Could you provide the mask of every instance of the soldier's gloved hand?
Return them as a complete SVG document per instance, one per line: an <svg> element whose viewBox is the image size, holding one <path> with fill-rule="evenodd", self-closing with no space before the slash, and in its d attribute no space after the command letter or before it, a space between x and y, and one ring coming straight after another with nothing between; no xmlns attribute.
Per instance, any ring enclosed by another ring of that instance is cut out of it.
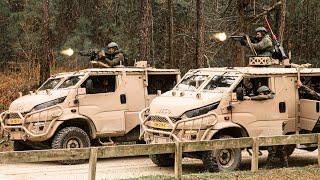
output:
<svg viewBox="0 0 320 180"><path fill-rule="evenodd" d="M243 46L246 46L246 42L245 38L244 38L240 40L240 44Z"/></svg>
<svg viewBox="0 0 320 180"><path fill-rule="evenodd" d="M249 37L251 42L254 43L260 42L259 41L256 37L250 36Z"/></svg>
<svg viewBox="0 0 320 180"><path fill-rule="evenodd" d="M244 96L244 100L251 100L251 97L247 96Z"/></svg>
<svg viewBox="0 0 320 180"><path fill-rule="evenodd" d="M296 86L298 89L301 88L302 84L303 85L301 81L299 80L296 81Z"/></svg>
<svg viewBox="0 0 320 180"><path fill-rule="evenodd" d="M105 58L105 54L104 50L100 50L102 51L98 51L97 55L98 59L102 59L104 56Z"/></svg>

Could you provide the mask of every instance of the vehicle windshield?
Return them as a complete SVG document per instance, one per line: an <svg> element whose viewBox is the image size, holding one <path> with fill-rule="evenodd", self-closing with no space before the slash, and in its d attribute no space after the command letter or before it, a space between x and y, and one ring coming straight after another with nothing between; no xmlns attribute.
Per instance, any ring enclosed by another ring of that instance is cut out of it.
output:
<svg viewBox="0 0 320 180"><path fill-rule="evenodd" d="M72 76L66 79L58 88L58 89L63 88L69 88L75 86L80 80L83 76L81 75L77 76Z"/></svg>
<svg viewBox="0 0 320 180"><path fill-rule="evenodd" d="M56 87L60 82L62 79L63 78L51 78L47 80L38 90L43 90L52 89Z"/></svg>
<svg viewBox="0 0 320 180"><path fill-rule="evenodd" d="M187 74L176 87L177 90L195 90L199 88L207 79L208 75L191 74Z"/></svg>
<svg viewBox="0 0 320 180"><path fill-rule="evenodd" d="M227 76L221 75L217 75L213 77L210 81L205 87L204 90L213 90L217 88L227 88L231 86L235 81L237 77L238 76Z"/></svg>

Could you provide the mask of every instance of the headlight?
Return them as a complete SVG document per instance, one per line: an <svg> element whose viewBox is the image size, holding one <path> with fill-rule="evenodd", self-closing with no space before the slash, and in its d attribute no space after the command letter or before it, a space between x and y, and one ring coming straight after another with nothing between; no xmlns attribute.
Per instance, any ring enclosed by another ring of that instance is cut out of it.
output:
<svg viewBox="0 0 320 180"><path fill-rule="evenodd" d="M51 101L40 104L34 107L33 110L35 111L46 108L62 103L65 99L67 97L62 97Z"/></svg>
<svg viewBox="0 0 320 180"><path fill-rule="evenodd" d="M185 117L186 116L188 118L190 118L202 115L208 113L208 112L217 108L220 102L215 102L217 103L210 104L206 106L201 107L196 109L190 110L185 112L181 117Z"/></svg>

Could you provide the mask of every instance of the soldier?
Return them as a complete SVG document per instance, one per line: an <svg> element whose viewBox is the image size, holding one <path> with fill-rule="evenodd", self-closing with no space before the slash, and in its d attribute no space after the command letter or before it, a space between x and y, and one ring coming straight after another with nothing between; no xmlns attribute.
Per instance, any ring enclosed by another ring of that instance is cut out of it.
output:
<svg viewBox="0 0 320 180"><path fill-rule="evenodd" d="M251 79L246 78L244 79L243 80L244 91L246 96L252 96L254 95L253 90L253 85L251 81L249 80Z"/></svg>
<svg viewBox="0 0 320 180"><path fill-rule="evenodd" d="M310 99L315 100L320 100L320 94L316 92L316 91L312 89L307 86L303 85L301 81L299 80L298 80L296 85L299 90L303 90L310 98Z"/></svg>
<svg viewBox="0 0 320 180"><path fill-rule="evenodd" d="M123 52L120 50L118 44L114 42L112 42L107 45L107 50L106 54L103 50L98 53L98 59L112 67L114 66L123 64L124 58Z"/></svg>
<svg viewBox="0 0 320 180"><path fill-rule="evenodd" d="M255 30L256 34L256 38L257 42L253 42L252 45L253 47L256 51L259 57L260 56L265 56L272 57L272 55L274 52L274 47L272 41L270 37L267 33L267 32L266 28L262 27L259 27Z"/></svg>
<svg viewBox="0 0 320 180"><path fill-rule="evenodd" d="M273 99L275 95L275 93L270 90L267 86L262 86L260 87L259 87L257 91L259 93L257 94L259 95L250 97L248 96L244 96L244 99L247 100L262 100Z"/></svg>

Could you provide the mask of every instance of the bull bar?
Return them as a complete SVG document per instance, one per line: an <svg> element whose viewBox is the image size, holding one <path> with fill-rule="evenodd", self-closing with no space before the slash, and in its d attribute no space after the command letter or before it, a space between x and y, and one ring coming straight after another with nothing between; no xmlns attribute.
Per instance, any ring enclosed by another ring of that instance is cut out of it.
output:
<svg viewBox="0 0 320 180"><path fill-rule="evenodd" d="M210 118L210 117L214 118L214 120L212 124L211 122L211 127L207 128L202 136L200 140L205 140L206 135L212 130L214 124L216 124L218 117L216 113L212 112L198 116L190 118L179 120L175 123L170 118L170 117L166 115L154 114L149 114L150 108L148 107L144 109L139 113L139 118L141 123L142 131L141 136L140 134L140 139L142 139L145 133L146 132L153 133L157 133L161 134L168 135L170 140L172 136L172 138L177 141L182 141L174 132L176 131L180 124L184 124L182 129L184 129L185 123L188 122L197 120L201 119L201 121L200 125L197 129L197 136L199 135L201 126L202 126L202 120L205 118ZM155 116L160 117L166 119L173 128L170 132L161 130L150 129L146 124L149 120L151 116Z"/></svg>
<svg viewBox="0 0 320 180"><path fill-rule="evenodd" d="M30 137L34 138L44 136L48 134L53 125L63 113L63 109L60 105L57 105L42 109L33 112L27 113L24 117L20 111L6 111L0 114L1 133L0 135L4 135L4 131L8 131L7 132L11 129L19 129L23 131ZM39 122L44 122L44 127L49 120L50 122L50 124L45 128L45 132L44 132L40 134L29 131L25 126L27 118L31 117L32 116L36 114L39 114L39 118L38 121L33 121L31 122L36 122L41 123ZM5 116L9 114L17 114L22 121L21 125L6 125L4 121L6 120ZM54 110L52 109L57 109L59 112L56 114L51 114L51 117L54 119L48 120L48 114L49 110ZM45 112L47 113L46 118L45 120L41 120L40 117L41 117L41 113L43 113ZM8 136L7 139L9 139Z"/></svg>

